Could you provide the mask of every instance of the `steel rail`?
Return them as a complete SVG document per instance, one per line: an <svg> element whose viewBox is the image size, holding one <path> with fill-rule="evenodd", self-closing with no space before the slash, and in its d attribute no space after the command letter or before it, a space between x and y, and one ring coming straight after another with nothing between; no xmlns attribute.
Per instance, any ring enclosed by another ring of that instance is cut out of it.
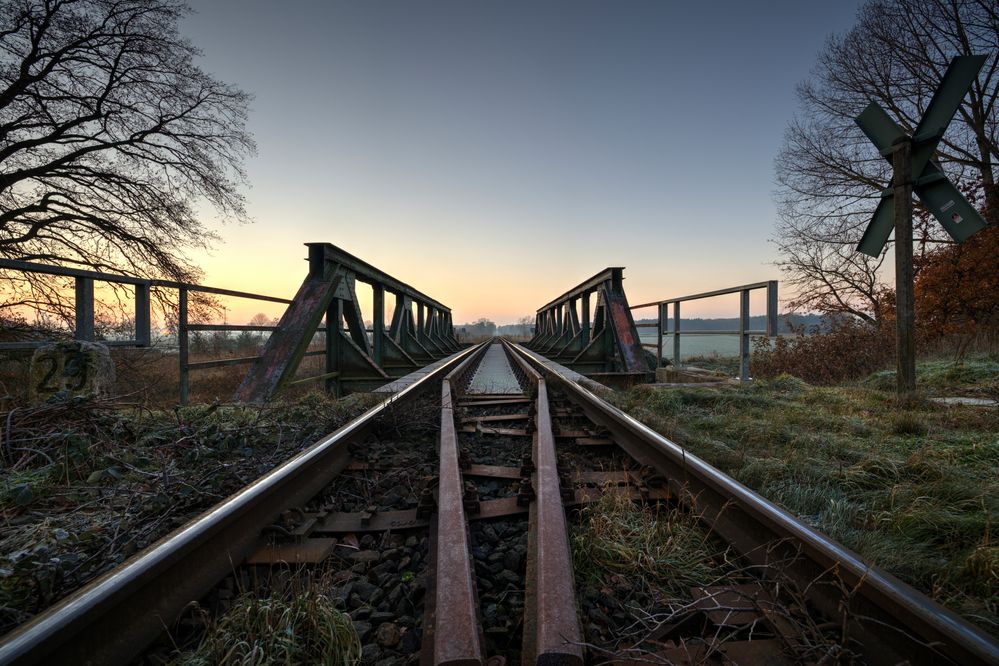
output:
<svg viewBox="0 0 999 666"><path fill-rule="evenodd" d="M454 393L481 355L488 347L488 343L481 343L476 349L479 353L469 355L456 367L448 373L442 381L439 459L438 508L432 529L434 544L434 597L429 631L424 637L424 644L431 643L434 665L472 666L485 664L484 643L478 620L478 606L464 504L464 497L453 405Z"/></svg>
<svg viewBox="0 0 999 666"><path fill-rule="evenodd" d="M847 613L849 633L869 663L958 664L999 664L999 641L954 613L810 526L592 393L566 375L564 368L517 344L514 351L530 359L543 375L564 390L592 421L607 428L616 442L640 462L652 465L665 475L676 496L685 497L697 515L750 562L763 566L780 566L827 619L837 619Z"/></svg>
<svg viewBox="0 0 999 666"><path fill-rule="evenodd" d="M508 342L503 340L508 355L520 368L532 386L537 388L533 460L535 468L533 483L536 495L529 512L528 554L522 662L543 665L581 666L583 659L581 632L576 610L574 576L557 464L556 450L545 379L522 357L514 353Z"/></svg>
<svg viewBox="0 0 999 666"><path fill-rule="evenodd" d="M189 603L198 599L235 568L260 542L260 530L287 508L307 502L349 463L348 445L366 435L376 418L394 406L412 399L439 378L480 350L481 346L464 349L430 372L423 372L406 387L284 463L240 491L3 637L0 641L0 664L115 664L128 662L178 618Z"/></svg>

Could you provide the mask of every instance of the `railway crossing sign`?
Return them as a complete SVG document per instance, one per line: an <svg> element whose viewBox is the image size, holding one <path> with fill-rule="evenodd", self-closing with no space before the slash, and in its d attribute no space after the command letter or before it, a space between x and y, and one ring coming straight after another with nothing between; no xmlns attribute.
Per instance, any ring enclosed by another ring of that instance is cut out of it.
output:
<svg viewBox="0 0 999 666"><path fill-rule="evenodd" d="M912 137L908 137L879 104L873 102L854 120L865 134L890 163L897 146L902 142L911 141L911 159L912 189L928 209L955 241L961 242L986 225L984 220L931 159L944 133L987 58L983 55L970 56L958 56L953 59ZM894 226L894 189L888 189L883 192L881 200L857 248L860 252L875 257L880 255Z"/></svg>
<svg viewBox="0 0 999 666"><path fill-rule="evenodd" d="M955 241L961 242L986 225L984 220L931 159L943 135L986 60L986 56L958 56L953 59L912 136L908 136L875 101L854 119L861 129L893 167L893 177L890 189L885 190L874 214L857 248L859 252L875 257L880 255L893 228L895 233L897 393L900 399L907 399L915 389L915 335L912 212L912 195L913 191Z"/></svg>

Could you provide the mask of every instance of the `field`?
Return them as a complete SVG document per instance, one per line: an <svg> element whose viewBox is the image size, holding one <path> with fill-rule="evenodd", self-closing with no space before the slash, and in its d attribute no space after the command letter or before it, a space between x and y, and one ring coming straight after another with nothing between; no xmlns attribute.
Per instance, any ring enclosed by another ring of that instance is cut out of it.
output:
<svg viewBox="0 0 999 666"><path fill-rule="evenodd" d="M877 373L861 383L832 387L816 387L787 376L746 386L664 389L641 386L615 396L618 406L814 526L994 634L999 634L999 548L994 525L999 507L999 411L994 407L948 406L922 398L903 410L895 406L891 373ZM996 397L999 387L999 363L982 358L957 365L945 361L920 363L919 384L934 395Z"/></svg>

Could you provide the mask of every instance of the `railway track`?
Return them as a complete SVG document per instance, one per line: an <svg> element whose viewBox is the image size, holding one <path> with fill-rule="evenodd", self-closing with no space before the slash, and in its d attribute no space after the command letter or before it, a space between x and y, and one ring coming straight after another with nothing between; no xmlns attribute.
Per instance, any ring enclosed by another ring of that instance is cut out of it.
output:
<svg viewBox="0 0 999 666"><path fill-rule="evenodd" d="M126 663L139 657L180 618L193 600L220 599L219 584L276 569L323 567L331 574L328 593L350 612L370 662L439 664L726 663L999 663L999 642L816 531L600 399L598 390L577 375L519 346L497 342L466 349L399 382L389 399L7 636L0 643L0 663ZM609 570L603 578L572 564L587 561L587 548L607 506L648 520L642 529L666 530L666 543L691 533L698 575L662 564L641 580Z"/></svg>

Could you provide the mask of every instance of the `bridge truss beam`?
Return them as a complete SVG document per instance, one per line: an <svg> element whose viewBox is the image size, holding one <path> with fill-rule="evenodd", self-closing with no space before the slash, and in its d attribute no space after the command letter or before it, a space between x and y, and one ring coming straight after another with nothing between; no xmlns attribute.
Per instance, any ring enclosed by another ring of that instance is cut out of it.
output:
<svg viewBox="0 0 999 666"><path fill-rule="evenodd" d="M527 345L533 350L575 370L593 376L625 375L625 381L643 381L653 370L644 355L637 329L623 287L623 267L609 267L568 291L537 310L534 338Z"/></svg>
<svg viewBox="0 0 999 666"><path fill-rule="evenodd" d="M324 380L327 389L339 395L345 392L372 389L460 349L454 333L450 308L329 243L306 243L309 250L309 272L267 343L235 394L236 401L257 402L269 399L283 386L303 381ZM304 356L316 353L325 355L325 373L301 379L293 379ZM365 324L356 291L358 280L372 287L373 314L370 335ZM395 304L389 327L385 326L385 292L395 295ZM309 351L317 331L325 334L324 349Z"/></svg>

